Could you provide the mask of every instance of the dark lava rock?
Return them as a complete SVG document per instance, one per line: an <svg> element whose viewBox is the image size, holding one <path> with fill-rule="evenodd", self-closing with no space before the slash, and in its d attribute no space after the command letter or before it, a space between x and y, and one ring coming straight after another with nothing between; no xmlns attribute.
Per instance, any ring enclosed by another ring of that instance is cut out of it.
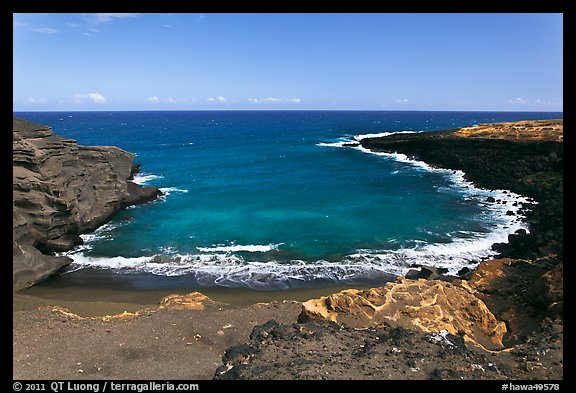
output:
<svg viewBox="0 0 576 393"><path fill-rule="evenodd" d="M457 272L457 273L459 277L463 279L467 279L471 276L472 272L472 270L471 269L467 267L464 267Z"/></svg>
<svg viewBox="0 0 576 393"><path fill-rule="evenodd" d="M562 255L563 249L563 142L553 140L520 140L458 137L451 131L438 131L409 134L397 134L382 138L367 138L360 141L362 146L375 152L402 153L423 161L433 166L463 171L467 180L471 181L477 186L488 189L507 189L535 200L538 204L527 204L522 211L529 226L530 233L522 244L500 245L496 248L501 257L520 258L528 259L547 255L551 253ZM495 197L489 197L485 200L490 203L496 203Z"/></svg>
<svg viewBox="0 0 576 393"><path fill-rule="evenodd" d="M328 321L316 320L310 322L284 325L271 321L254 328L248 343L228 349L223 358L223 365L217 369L214 378L219 380L310 379L497 379L509 378L514 375L510 367L491 353L467 346L462 336L455 336L445 332L429 333L384 325L377 328L357 330Z"/></svg>
<svg viewBox="0 0 576 393"><path fill-rule="evenodd" d="M405 277L409 279L420 279L420 278L432 280L440 279L441 280L450 281L456 277L447 276L443 275L449 271L447 268L430 266L424 265L414 264L410 267L417 267L421 270L411 269L406 273Z"/></svg>

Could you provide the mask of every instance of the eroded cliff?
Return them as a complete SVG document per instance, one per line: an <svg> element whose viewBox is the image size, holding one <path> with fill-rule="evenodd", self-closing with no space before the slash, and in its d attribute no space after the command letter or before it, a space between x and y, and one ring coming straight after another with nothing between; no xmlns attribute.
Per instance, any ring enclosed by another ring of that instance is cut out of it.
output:
<svg viewBox="0 0 576 393"><path fill-rule="evenodd" d="M117 212L127 206L154 200L160 193L156 187L142 187L129 181L134 173L133 154L113 146L80 146L75 140L62 137L53 133L50 127L14 118L13 123L13 289L18 290L39 282L70 262L69 258L46 255L53 252L66 251L83 242L79 235L93 230L107 221Z"/></svg>

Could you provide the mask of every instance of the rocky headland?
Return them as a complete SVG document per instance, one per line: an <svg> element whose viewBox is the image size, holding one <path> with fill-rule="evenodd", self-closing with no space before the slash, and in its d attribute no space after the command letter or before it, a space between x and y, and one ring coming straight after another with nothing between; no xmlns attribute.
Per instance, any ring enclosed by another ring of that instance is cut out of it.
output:
<svg viewBox="0 0 576 393"><path fill-rule="evenodd" d="M485 124L456 130L407 134L397 134L382 138L369 138L361 140L362 146L375 152L402 153L413 159L424 161L431 166L463 171L467 180L482 188L508 190L534 199L538 204L526 207L523 212L529 225L530 233L522 231L510 236L507 243L495 246L502 256L516 258L531 258L551 254L562 255L563 237L563 120L543 120ZM499 203L495 199L488 202Z"/></svg>
<svg viewBox="0 0 576 393"><path fill-rule="evenodd" d="M52 305L36 310L14 310L13 365L15 378L106 379L231 379L235 380L274 379L520 379L553 380L563 379L563 175L562 120L489 124L457 130L396 135L360 141L363 146L375 151L401 153L439 167L465 171L467 179L484 188L509 190L532 198L537 204L526 205L524 211L529 230L510 235L508 243L493 245L500 254L498 258L480 262L476 269L461 272L459 277L444 277L442 269L424 266L381 287L363 290L349 289L303 302L286 301L237 306L216 302L199 293L164 298L158 305L145 307L138 311L94 317L81 316L71 310ZM38 240L36 245L52 244L57 249L68 237L55 226L53 241ZM37 210L50 206L51 198L44 197ZM495 200L486 203L503 203Z"/></svg>
<svg viewBox="0 0 576 393"><path fill-rule="evenodd" d="M74 140L62 137L53 133L49 127L14 117L13 122L13 287L15 291L32 285L48 277L71 262L69 258L50 255L55 252L66 251L83 242L79 235L94 230L106 222L118 211L130 205L152 201L161 193L154 187L142 187L130 181L139 168L133 163L134 155L116 147L108 146L81 146Z"/></svg>

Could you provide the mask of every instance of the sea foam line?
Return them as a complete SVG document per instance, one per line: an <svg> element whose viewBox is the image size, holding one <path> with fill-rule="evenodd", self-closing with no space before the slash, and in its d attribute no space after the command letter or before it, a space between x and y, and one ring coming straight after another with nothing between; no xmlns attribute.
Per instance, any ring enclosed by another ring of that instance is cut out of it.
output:
<svg viewBox="0 0 576 393"><path fill-rule="evenodd" d="M391 276L405 275L415 263L447 268L449 274L456 275L463 266L473 267L481 260L497 254L490 248L493 243L506 242L509 234L520 228L526 229L524 223L516 217L505 216L508 220L487 234L475 233L469 238L454 238L453 242L441 243L432 243L418 242L412 247L402 247L396 250L360 250L337 261L318 260L314 261L293 260L287 261L246 261L240 256L232 254L240 251L267 252L275 249L280 245L238 245L197 248L203 254L180 254L173 248L152 256L128 257L91 257L80 251L66 253L73 261L70 272L85 267L112 269L120 273L149 273L161 276L175 276L192 275L200 285L213 286L244 287L263 290L282 289L304 286L317 280L326 282L355 284L360 280L389 280Z"/></svg>
<svg viewBox="0 0 576 393"><path fill-rule="evenodd" d="M151 182L158 179L163 179L165 176L148 173L139 173L134 176L132 181L136 184L141 185L147 185ZM190 191L187 189L182 189L175 187L160 187L159 190L163 193L159 200L165 200L167 196L168 196L174 193L187 193Z"/></svg>
<svg viewBox="0 0 576 393"><path fill-rule="evenodd" d="M498 231L485 238L460 240L450 243L419 244L412 248L402 248L398 250L384 250L370 251L360 250L337 261L318 260L314 261L293 260L289 261L246 261L240 256L229 253L187 254L169 254L134 257L92 257L81 252L67 254L74 261L70 266L70 272L87 267L102 269L112 269L118 273L149 273L154 275L171 277L189 275L200 285L209 286L243 287L261 290L275 290L311 286L316 282L346 283L355 284L359 281L382 282L391 280L393 276L405 275L413 264L423 264L448 268L448 274L455 275L461 268L478 262L480 256L487 257L494 253L489 249L492 242L502 239L506 232Z"/></svg>
<svg viewBox="0 0 576 393"><path fill-rule="evenodd" d="M190 191L187 189L181 189L174 187L163 187L158 189L164 194L162 195L168 196L172 194L173 193L187 193Z"/></svg>

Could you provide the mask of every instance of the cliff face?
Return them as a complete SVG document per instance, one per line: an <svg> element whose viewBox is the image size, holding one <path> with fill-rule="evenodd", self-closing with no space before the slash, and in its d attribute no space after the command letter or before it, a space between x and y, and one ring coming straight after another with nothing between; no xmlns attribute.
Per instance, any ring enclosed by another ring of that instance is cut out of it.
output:
<svg viewBox="0 0 576 393"><path fill-rule="evenodd" d="M79 235L93 230L107 221L117 212L126 206L153 200L160 194L155 187L141 187L129 181L135 167L132 163L134 155L116 147L103 146L89 147L78 145L76 141L55 135L49 127L14 118L13 123L13 289L18 290L39 282L70 262L70 258L49 256L42 253L69 250L82 242Z"/></svg>

